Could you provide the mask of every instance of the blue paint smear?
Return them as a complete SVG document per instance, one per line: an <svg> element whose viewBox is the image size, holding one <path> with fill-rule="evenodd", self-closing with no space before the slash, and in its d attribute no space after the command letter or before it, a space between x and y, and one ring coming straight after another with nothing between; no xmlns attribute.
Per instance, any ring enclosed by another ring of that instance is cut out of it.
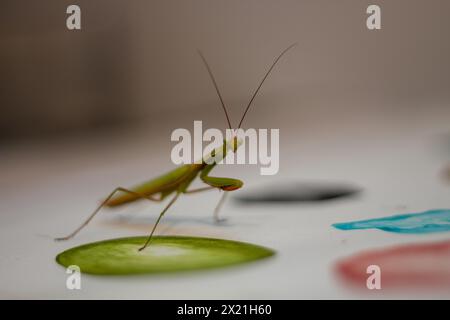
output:
<svg viewBox="0 0 450 320"><path fill-rule="evenodd" d="M369 229L378 229L389 232L408 234L421 234L439 232L450 231L450 209L439 209L435 210L431 210L419 213L414 213L390 216L388 217L350 222L332 224L336 228L342 230Z"/></svg>

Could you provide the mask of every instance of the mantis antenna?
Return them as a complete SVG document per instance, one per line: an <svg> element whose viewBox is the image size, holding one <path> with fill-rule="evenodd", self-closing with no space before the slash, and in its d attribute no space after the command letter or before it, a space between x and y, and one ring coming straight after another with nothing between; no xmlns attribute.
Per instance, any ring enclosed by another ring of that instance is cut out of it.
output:
<svg viewBox="0 0 450 320"><path fill-rule="evenodd" d="M200 50L198 50L198 54L199 54L202 60L206 67L210 77L214 85L214 86L219 98L226 117L228 125L230 130L232 130L232 128L229 116L224 102L213 74L209 65L205 58Z"/></svg>
<svg viewBox="0 0 450 320"><path fill-rule="evenodd" d="M292 48L298 44L296 42L285 49L275 60L271 66L266 73L259 85L255 91L248 104L238 126L238 130L241 126L246 115L255 98L263 84L266 79L271 72L274 67L283 55Z"/></svg>

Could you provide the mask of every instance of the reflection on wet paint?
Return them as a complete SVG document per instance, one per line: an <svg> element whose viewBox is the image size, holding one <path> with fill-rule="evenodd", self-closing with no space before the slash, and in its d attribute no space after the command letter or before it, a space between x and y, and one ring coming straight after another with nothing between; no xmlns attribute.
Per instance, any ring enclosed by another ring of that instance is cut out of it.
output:
<svg viewBox="0 0 450 320"><path fill-rule="evenodd" d="M243 203L294 202L321 202L331 200L351 197L356 195L362 190L349 184L337 183L313 182L289 182L287 183L277 183L268 185L263 187L255 188L249 191L242 191L239 195L235 196L235 199Z"/></svg>
<svg viewBox="0 0 450 320"><path fill-rule="evenodd" d="M450 240L427 244L422 244L404 245L385 249L368 251L356 255L345 259L339 262L335 266L335 270L342 279L349 284L364 288L366 288L367 280L370 275L367 272L367 267L375 265L380 267L381 283L381 289L396 288L417 287L450 288Z"/></svg>
<svg viewBox="0 0 450 320"><path fill-rule="evenodd" d="M415 213L398 215L374 219L332 224L336 228L342 230L369 229L379 229L384 231L400 233L413 233L417 234L450 231L450 209L441 209L439 210L432 210L419 213Z"/></svg>

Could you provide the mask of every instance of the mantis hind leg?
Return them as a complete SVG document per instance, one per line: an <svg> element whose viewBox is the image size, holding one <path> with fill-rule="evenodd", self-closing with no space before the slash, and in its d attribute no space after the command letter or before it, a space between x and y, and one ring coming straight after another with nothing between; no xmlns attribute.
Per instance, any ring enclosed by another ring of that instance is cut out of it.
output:
<svg viewBox="0 0 450 320"><path fill-rule="evenodd" d="M149 196L130 190L120 187L118 187L112 191L109 195L94 211L81 225L70 234L67 236L54 239L57 241L62 241L67 240L72 238L82 230L95 216L108 202L118 191L131 194L147 200L158 202L163 200L163 196L162 194L160 198L156 198Z"/></svg>

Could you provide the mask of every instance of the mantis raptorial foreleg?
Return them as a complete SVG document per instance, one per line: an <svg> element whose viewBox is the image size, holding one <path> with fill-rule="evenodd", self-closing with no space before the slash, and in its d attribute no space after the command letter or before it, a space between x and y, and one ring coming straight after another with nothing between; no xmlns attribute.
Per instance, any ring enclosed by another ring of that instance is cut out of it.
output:
<svg viewBox="0 0 450 320"><path fill-rule="evenodd" d="M182 193L187 194L197 193L199 192L206 191L214 189L218 189L217 188L212 186L207 186L209 187L204 187L196 189L188 190L187 190Z"/></svg>
<svg viewBox="0 0 450 320"><path fill-rule="evenodd" d="M163 210L160 214L154 226L153 227L151 232L147 240L143 246L139 249L139 251L143 250L150 242L152 238L157 226L159 223L161 219L169 208L170 208L177 199L179 197L180 193L178 190L175 195L172 199Z"/></svg>
<svg viewBox="0 0 450 320"><path fill-rule="evenodd" d="M221 221L218 216L220 209L225 201L227 192L232 191L238 189L242 187L243 183L242 181L237 179L231 178L213 177L208 175L210 171L214 168L215 164L210 164L205 167L201 172L200 177L202 181L211 186L225 191L216 207L214 211L214 219L217 223Z"/></svg>
<svg viewBox="0 0 450 320"><path fill-rule="evenodd" d="M211 164L206 166L205 166L200 175L200 179L207 184L213 187L221 189L227 191L231 191L236 190L242 187L243 186L243 182L241 180L232 178L217 177L213 177L208 175L211 170L213 169L216 164Z"/></svg>
<svg viewBox="0 0 450 320"><path fill-rule="evenodd" d="M156 198L149 196L130 190L120 187L118 187L112 191L109 195L95 210L86 220L85 222L76 229L72 233L65 237L57 238L54 240L59 241L67 240L73 237L85 227L94 217L107 203L116 193L120 191L121 192L128 193L139 197L140 198L146 199L148 200L157 202L162 201L162 198Z"/></svg>

